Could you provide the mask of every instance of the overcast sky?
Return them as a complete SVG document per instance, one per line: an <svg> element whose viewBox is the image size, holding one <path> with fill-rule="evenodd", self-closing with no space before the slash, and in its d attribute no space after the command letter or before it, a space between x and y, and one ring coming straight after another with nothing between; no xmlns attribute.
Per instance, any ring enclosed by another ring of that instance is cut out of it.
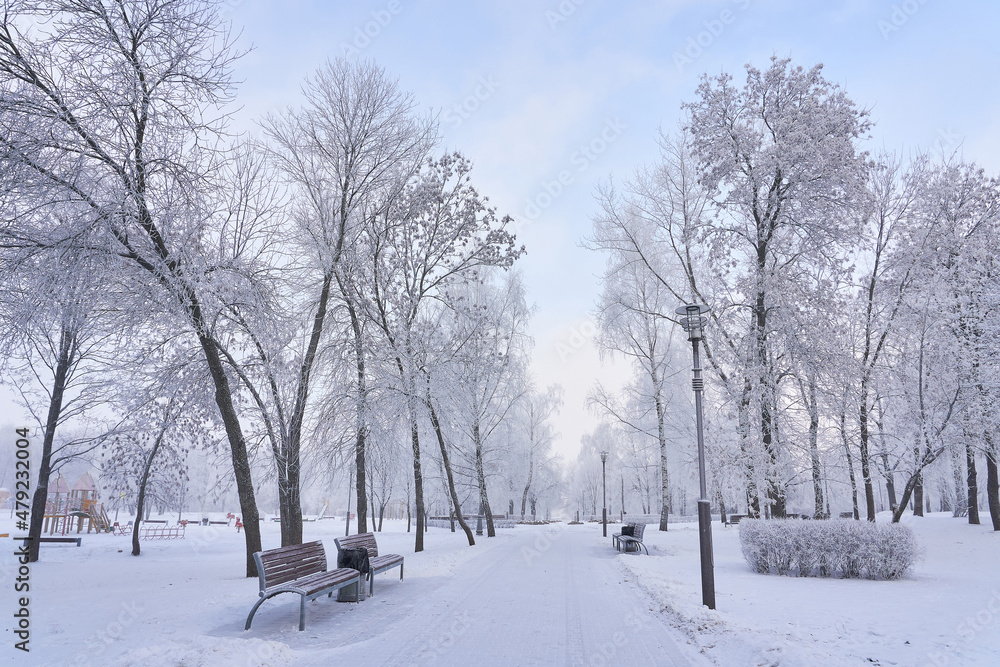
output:
<svg viewBox="0 0 1000 667"><path fill-rule="evenodd" d="M657 160L656 131L676 127L682 101L691 101L701 73L727 71L742 83L747 62L764 69L774 54L807 68L822 62L826 78L842 85L857 104L872 111L873 143L906 152L958 148L993 174L1000 171L1000 88L998 84L1000 8L996 2L945 2L937 0L815 2L746 0L671 2L618 2L591 0L508 0L498 1L390 0L335 2L229 0L225 12L249 52L237 65L242 108L236 125L249 129L260 115L287 105L299 105L301 81L325 61L347 52L377 61L425 108L439 113L445 150L460 150L474 161L473 180L501 213L513 215L528 255L519 261L531 301L538 307L531 326L535 341L533 368L539 388L558 382L565 388L565 405L556 427L562 437L556 449L575 459L580 437L598 422L585 408L586 395L598 377L613 385L624 379L628 369L601 364L589 336L604 258L580 246L590 231L594 188L602 180L627 178L636 167Z"/></svg>

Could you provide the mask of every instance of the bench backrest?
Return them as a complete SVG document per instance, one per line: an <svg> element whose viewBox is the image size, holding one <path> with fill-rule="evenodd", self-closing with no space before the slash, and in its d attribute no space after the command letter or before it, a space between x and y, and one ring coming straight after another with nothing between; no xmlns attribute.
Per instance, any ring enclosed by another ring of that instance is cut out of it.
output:
<svg viewBox="0 0 1000 667"><path fill-rule="evenodd" d="M369 532L355 535L347 536L335 539L338 550L346 548L365 548L370 559L378 556L378 549L374 534Z"/></svg>
<svg viewBox="0 0 1000 667"><path fill-rule="evenodd" d="M633 537L641 541L643 539L643 535L646 524L644 523L636 523L631 525L635 526L633 532Z"/></svg>
<svg viewBox="0 0 1000 667"><path fill-rule="evenodd" d="M261 592L267 588L291 581L303 576L327 571L327 564L324 547L320 541L296 545L292 545L255 553L254 558L257 564Z"/></svg>

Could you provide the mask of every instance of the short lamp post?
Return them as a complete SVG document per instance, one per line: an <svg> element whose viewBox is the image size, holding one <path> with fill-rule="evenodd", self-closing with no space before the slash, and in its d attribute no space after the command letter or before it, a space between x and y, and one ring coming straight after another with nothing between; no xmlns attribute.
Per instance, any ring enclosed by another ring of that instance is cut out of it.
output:
<svg viewBox="0 0 1000 667"><path fill-rule="evenodd" d="M709 609L716 609L715 598L713 552L712 541L710 503L707 496L706 469L703 430L703 394L704 384L699 354L699 343L703 336L702 330L707 320L702 316L710 311L709 306L696 304L678 307L675 311L681 318L681 322L687 332L693 348L693 388L695 397L696 423L700 492L698 507L703 603Z"/></svg>
<svg viewBox="0 0 1000 667"><path fill-rule="evenodd" d="M600 452L602 464L602 492L603 498L602 503L603 507L602 512L603 536L607 538L607 518L606 495L606 463L608 455L607 451Z"/></svg>

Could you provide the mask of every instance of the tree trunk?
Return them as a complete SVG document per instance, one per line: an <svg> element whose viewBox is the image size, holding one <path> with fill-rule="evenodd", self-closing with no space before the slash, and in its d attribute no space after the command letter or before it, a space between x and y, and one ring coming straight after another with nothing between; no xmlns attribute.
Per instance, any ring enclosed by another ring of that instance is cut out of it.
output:
<svg viewBox="0 0 1000 667"><path fill-rule="evenodd" d="M322 334L333 280L333 271L328 271L323 278L321 289L306 351L299 369L295 401L290 421L287 441L283 443L283 465L278 465L280 518L282 546L298 545L302 543L301 477L301 443L302 431L309 394L311 374Z"/></svg>
<svg viewBox="0 0 1000 667"><path fill-rule="evenodd" d="M883 424L883 413L880 412L880 417L877 422L879 433L880 450L879 457L882 463L882 471L884 478L891 513L896 511L897 501L894 480L894 473L889 464L885 443L885 436Z"/></svg>
<svg viewBox="0 0 1000 667"><path fill-rule="evenodd" d="M767 271L768 247L768 237L773 233L776 222L775 214L758 217L755 211L758 226L756 251L757 255L757 287L753 316L753 329L760 398L759 415L761 442L768 459L768 467L766 471L767 489L767 496L770 506L770 515L775 518L783 518L786 514L786 494L780 479L778 468L778 453L774 438L776 430L776 394L771 371L767 337L767 302L764 280Z"/></svg>
<svg viewBox="0 0 1000 667"><path fill-rule="evenodd" d="M992 436L987 432L986 441L987 482L987 493L989 510L994 531L1000 531L1000 475L998 475L998 458L996 446L992 441Z"/></svg>
<svg viewBox="0 0 1000 667"><path fill-rule="evenodd" d="M361 327L361 322L354 304L353 298L338 274L337 281L350 317L353 337L353 349L357 376L356 383L356 432L355 455L358 533L366 532L368 505L366 501L366 442L368 429L367 424L367 385L363 333ZM374 517L372 525L374 529Z"/></svg>
<svg viewBox="0 0 1000 667"><path fill-rule="evenodd" d="M953 517L960 517L966 514L968 510L967 502L968 498L966 486L966 477L963 473L963 463L961 454L957 447L951 447L951 455L953 482L955 487L954 504L952 509ZM965 436L968 437L967 430Z"/></svg>
<svg viewBox="0 0 1000 667"><path fill-rule="evenodd" d="M76 345L75 335L69 327L63 326L60 332L59 351L55 366L55 370L43 437L42 452L38 476L32 502L28 536L28 562L37 562L39 555L40 539L43 525L47 499L49 480L51 473L51 462L55 431L59 422L66 386L75 357Z"/></svg>
<svg viewBox="0 0 1000 667"><path fill-rule="evenodd" d="M657 433L660 457L661 487L661 505L659 531L668 531L669 505L669 477L667 453L667 443L665 433L665 413L659 388L657 374L655 370L650 374L654 384L654 403L657 420Z"/></svg>
<svg viewBox="0 0 1000 667"><path fill-rule="evenodd" d="M913 486L913 496L914 516L924 516L924 493L922 473L918 473Z"/></svg>
<svg viewBox="0 0 1000 667"><path fill-rule="evenodd" d="M131 555L136 556L140 556L140 542L139 531L141 523L140 519L144 508L146 490L148 479L156 454L162 443L167 427L166 419L161 429L146 460L138 490L136 520L133 526L132 539L132 550Z"/></svg>
<svg viewBox="0 0 1000 667"><path fill-rule="evenodd" d="M809 377L807 401L809 417L809 440L812 471L812 478L814 489L814 518L821 518L824 514L824 505L821 464L818 447L819 414L816 382L814 377Z"/></svg>
<svg viewBox="0 0 1000 667"><path fill-rule="evenodd" d="M751 383L748 378L744 383L741 399L738 410L739 432L741 453L745 466L747 514L749 518L760 518L760 505L756 480L757 473L753 460L753 455L748 446L750 429L750 413L751 409L750 398L752 391Z"/></svg>
<svg viewBox="0 0 1000 667"><path fill-rule="evenodd" d="M465 533L470 546L475 545L474 535L464 518L454 481L454 477L452 471L446 445L437 415L432 402L429 386L427 392L427 400L432 427L435 431L442 457L442 463L445 469L449 492L457 520Z"/></svg>
<svg viewBox="0 0 1000 667"><path fill-rule="evenodd" d="M416 524L415 529L415 540L414 553L421 552L424 548L424 527L426 520L423 493L423 485L420 455L420 449L418 425L413 400L410 399L410 416L411 442L413 458Z"/></svg>
<svg viewBox="0 0 1000 667"><path fill-rule="evenodd" d="M876 511L871 473L871 464L869 452L869 413L867 379L863 376L859 412L859 419L860 433L859 446L862 474L864 486L867 520L874 523Z"/></svg>
<svg viewBox="0 0 1000 667"><path fill-rule="evenodd" d="M481 434L478 419L473 425L473 436L475 447L475 465L480 498L481 511L485 514L487 525L487 537L495 537L495 527L489 502L485 477Z"/></svg>
<svg viewBox="0 0 1000 667"><path fill-rule="evenodd" d="M885 483L890 509L893 513L897 506L896 492L894 482L894 472L886 466L885 471Z"/></svg>
<svg viewBox="0 0 1000 667"><path fill-rule="evenodd" d="M907 481L899 504L896 510L893 514L892 523L898 523L910 500L911 495L915 489L919 475L919 472L910 477Z"/></svg>
<svg viewBox="0 0 1000 667"><path fill-rule="evenodd" d="M523 521L526 515L527 501L533 477L534 463L534 442L532 442L529 451L529 469L528 478L522 493L520 517ZM532 434L532 441L533 439L533 432Z"/></svg>
<svg viewBox="0 0 1000 667"><path fill-rule="evenodd" d="M220 356L219 350L215 340L205 333L206 329L199 306L192 294L189 311L211 374L215 388L215 398L228 438L241 512L243 517L246 551L246 577L257 577L256 565L253 558L254 553L261 551L261 542L258 510L256 504L247 449L241 426L232 399L231 389Z"/></svg>
<svg viewBox="0 0 1000 667"><path fill-rule="evenodd" d="M840 418L840 431L843 445L846 457L852 496L853 517L856 521L860 519L857 484L853 464L853 457L850 448L846 432L846 412L841 409ZM872 499L872 507L874 502Z"/></svg>
<svg viewBox="0 0 1000 667"><path fill-rule="evenodd" d="M916 471L911 478L913 482L912 486L914 505L914 516L924 516L923 503L924 499L923 486L923 480L921 464L920 441L918 434L918 439L913 448L913 452L915 460ZM923 424L921 424L921 433L923 430Z"/></svg>
<svg viewBox="0 0 1000 667"><path fill-rule="evenodd" d="M966 446L967 477L968 495L968 520L969 524L980 525L978 497L978 488L975 452L968 440Z"/></svg>

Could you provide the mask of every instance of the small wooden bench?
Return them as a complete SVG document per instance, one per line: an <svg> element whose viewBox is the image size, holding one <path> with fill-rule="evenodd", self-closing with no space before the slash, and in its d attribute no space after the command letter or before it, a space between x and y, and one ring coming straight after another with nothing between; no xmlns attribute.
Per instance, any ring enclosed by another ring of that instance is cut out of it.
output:
<svg viewBox="0 0 1000 667"><path fill-rule="evenodd" d="M746 517L746 515L738 514L730 514L727 523L726 521L726 526L738 525L741 520Z"/></svg>
<svg viewBox="0 0 1000 667"><path fill-rule="evenodd" d="M82 538L78 537L47 537L43 536L36 539L40 543L75 543L79 548L82 544ZM30 538L23 539L23 545L26 546L30 540Z"/></svg>
<svg viewBox="0 0 1000 667"><path fill-rule="evenodd" d="M335 539L335 543L338 549L338 556L341 549L352 548L363 548L367 550L371 569L368 574L369 582L369 596L373 596L374 575L391 569L398 566L400 571L400 580L403 580L403 556L395 554L387 554L380 556L374 534L369 532Z"/></svg>
<svg viewBox="0 0 1000 667"><path fill-rule="evenodd" d="M325 550L321 541L299 544L253 553L259 577L259 598L247 618L244 630L249 630L255 613L266 599L282 593L294 593L300 595L299 631L305 631L305 602L326 594L329 598L333 592L350 585L362 586L360 571L348 568L340 568L328 571Z"/></svg>
<svg viewBox="0 0 1000 667"><path fill-rule="evenodd" d="M646 523L629 523L625 526L631 526L633 530L633 536L617 533L613 535L613 543L616 549L628 552L634 549L637 553L640 546L645 550L648 556L648 550L643 543L643 536Z"/></svg>

